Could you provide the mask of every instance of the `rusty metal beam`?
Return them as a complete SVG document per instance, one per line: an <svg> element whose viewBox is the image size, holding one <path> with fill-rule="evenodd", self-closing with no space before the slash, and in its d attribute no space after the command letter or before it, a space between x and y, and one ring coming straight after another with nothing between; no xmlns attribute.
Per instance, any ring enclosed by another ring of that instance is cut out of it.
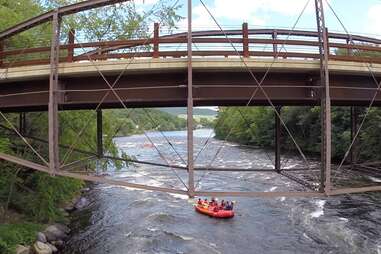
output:
<svg viewBox="0 0 381 254"><path fill-rule="evenodd" d="M368 187L348 188L334 189L329 193L330 196L346 194L351 194L369 192L377 192L381 191L381 186L370 186Z"/></svg>
<svg viewBox="0 0 381 254"><path fill-rule="evenodd" d="M187 64L188 62L187 69L187 74L188 78L187 87L187 160L188 166L187 164L188 170L188 195L193 198L195 189L194 182L194 160L193 141L194 143L193 136L193 72L192 59L193 55L192 42L192 0L187 0L188 6L187 5L188 12L188 25L187 48Z"/></svg>
<svg viewBox="0 0 381 254"><path fill-rule="evenodd" d="M244 22L242 26L242 34L243 40L242 38L243 50L243 57L248 57L250 56L249 51L249 38L248 27L248 23Z"/></svg>
<svg viewBox="0 0 381 254"><path fill-rule="evenodd" d="M48 111L49 135L49 166L52 174L54 174L58 171L60 166L59 157L59 146L58 138L59 134L58 117L58 98L57 94L58 86L58 75L59 53L59 41L61 21L58 12L55 12L53 16L52 27L51 53L50 56L50 69L49 92L49 106Z"/></svg>
<svg viewBox="0 0 381 254"><path fill-rule="evenodd" d="M97 126L97 155L98 159L104 158L103 157L104 153L103 148L103 124L102 109L97 109L96 113L97 115Z"/></svg>
<svg viewBox="0 0 381 254"><path fill-rule="evenodd" d="M281 124L280 119L277 114L281 115L281 108L279 105L276 109L278 112L278 114L274 113L275 117L275 129L274 127L275 133L275 169L279 174L281 171L281 143L280 145L281 139Z"/></svg>
<svg viewBox="0 0 381 254"><path fill-rule="evenodd" d="M60 17L92 9L123 2L129 1L131 0L87 0L89 1L84 1L70 5L61 7L30 19L20 23L1 32L0 33L0 41L22 32L29 29L50 21L54 19L54 15L58 14Z"/></svg>
<svg viewBox="0 0 381 254"><path fill-rule="evenodd" d="M327 195L331 189L331 107L330 88L330 84L328 64L329 51L328 44L329 44L328 37L328 32L325 25L325 21L323 4L323 0L315 0L316 16L318 32L319 49L320 57L320 81L321 91L322 95L320 99L321 101L321 133L321 162L322 166L321 175L320 191L324 191Z"/></svg>
<svg viewBox="0 0 381 254"><path fill-rule="evenodd" d="M63 171L59 170L54 175L68 177L85 181L104 183L107 184L121 186L138 189L163 192L170 193L187 195L187 192L183 190L162 187L150 186L140 184L130 183L122 181L109 179L101 177L94 176L88 175L84 175L73 173ZM32 162L13 156L5 154L0 152L0 159L7 161L29 168L42 172L51 173L50 169L48 167Z"/></svg>
<svg viewBox="0 0 381 254"><path fill-rule="evenodd" d="M325 197L325 194L317 192L242 192L244 191L240 192L234 191L236 192L231 192L225 191L227 192L211 191L196 191L194 195L199 197L203 196L222 197L248 197L269 198L290 197Z"/></svg>
<svg viewBox="0 0 381 254"><path fill-rule="evenodd" d="M74 57L74 53L75 35L75 31L74 29L70 29L70 31L68 33L68 38L67 53L68 51L67 58L67 62L73 62Z"/></svg>
<svg viewBox="0 0 381 254"><path fill-rule="evenodd" d="M153 53L152 57L154 58L158 58L159 56L159 37L160 27L159 23L154 23L154 30L153 47Z"/></svg>
<svg viewBox="0 0 381 254"><path fill-rule="evenodd" d="M351 141L354 140L356 134L358 130L358 111L356 107L352 106L353 107L350 107L351 114L350 112L351 128ZM358 141L357 139L351 148L350 153L350 163L352 167L353 167L356 162L357 164L358 154Z"/></svg>

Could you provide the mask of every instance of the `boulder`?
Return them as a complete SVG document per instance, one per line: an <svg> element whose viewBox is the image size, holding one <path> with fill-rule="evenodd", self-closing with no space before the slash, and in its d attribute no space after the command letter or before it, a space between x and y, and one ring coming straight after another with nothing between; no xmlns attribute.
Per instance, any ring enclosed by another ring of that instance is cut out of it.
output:
<svg viewBox="0 0 381 254"><path fill-rule="evenodd" d="M54 241L66 239L68 237L66 233L58 227L55 225L50 225L52 226L48 226L43 233L45 234L46 238L49 242Z"/></svg>
<svg viewBox="0 0 381 254"><path fill-rule="evenodd" d="M33 245L33 249L34 253L39 254L52 254L53 251L52 250L47 244L38 241Z"/></svg>
<svg viewBox="0 0 381 254"><path fill-rule="evenodd" d="M72 212L75 208L73 203L70 203L66 205L63 209L67 212Z"/></svg>
<svg viewBox="0 0 381 254"><path fill-rule="evenodd" d="M58 229L67 234L69 234L71 230L70 228L63 224L55 223L57 224L53 224L53 226L57 227Z"/></svg>
<svg viewBox="0 0 381 254"><path fill-rule="evenodd" d="M56 241L52 241L51 244L52 244L57 247L59 247L57 248L63 247L64 243L64 241L60 240Z"/></svg>
<svg viewBox="0 0 381 254"><path fill-rule="evenodd" d="M76 209L80 210L84 208L90 204L90 202L84 197L82 197L76 202L75 207Z"/></svg>
<svg viewBox="0 0 381 254"><path fill-rule="evenodd" d="M46 244L49 246L53 253L58 252L58 249L53 245L49 243Z"/></svg>
<svg viewBox="0 0 381 254"><path fill-rule="evenodd" d="M43 232L38 232L37 235L36 240L37 238L37 241L44 243L48 242L47 241L45 234L41 233Z"/></svg>
<svg viewBox="0 0 381 254"><path fill-rule="evenodd" d="M31 253L30 246L24 247L26 246L20 245L19 244L16 248L16 252L14 253L19 254L29 254Z"/></svg>

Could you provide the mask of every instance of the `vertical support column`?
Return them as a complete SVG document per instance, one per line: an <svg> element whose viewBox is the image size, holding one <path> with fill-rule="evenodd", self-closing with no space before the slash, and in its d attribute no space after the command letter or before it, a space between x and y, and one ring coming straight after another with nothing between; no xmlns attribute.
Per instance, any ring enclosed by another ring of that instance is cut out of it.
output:
<svg viewBox="0 0 381 254"><path fill-rule="evenodd" d="M4 51L4 42L2 41L0 41L0 68L1 68L4 62L4 56L2 54Z"/></svg>
<svg viewBox="0 0 381 254"><path fill-rule="evenodd" d="M277 58L278 50L278 45L277 43L273 43L273 50L274 58ZM274 30L272 34L272 37L273 41L277 40L277 30Z"/></svg>
<svg viewBox="0 0 381 254"><path fill-rule="evenodd" d="M242 28L243 44L243 57L247 58L248 56L249 58L249 37L248 26L248 22L247 24L246 22L242 24Z"/></svg>
<svg viewBox="0 0 381 254"><path fill-rule="evenodd" d="M26 114L25 112L21 112L20 114L19 112L19 132L23 135L27 134L26 133Z"/></svg>
<svg viewBox="0 0 381 254"><path fill-rule="evenodd" d="M351 46L353 43L352 35L349 35L347 41L347 46ZM347 50L347 54L348 56L352 56L353 54L353 49L349 48Z"/></svg>
<svg viewBox="0 0 381 254"><path fill-rule="evenodd" d="M353 140L358 130L357 120L358 118L358 112L356 107L355 106L351 106L351 112L350 116L351 120L351 143ZM357 151L358 153L357 146L357 142L356 140L351 148L350 154L350 158L351 168L357 161Z"/></svg>
<svg viewBox="0 0 381 254"><path fill-rule="evenodd" d="M74 58L74 51L75 35L75 30L73 29L71 29L68 34L68 49L67 62L73 62Z"/></svg>
<svg viewBox="0 0 381 254"><path fill-rule="evenodd" d="M153 58L159 58L159 23L154 23L154 30L153 47Z"/></svg>
<svg viewBox="0 0 381 254"><path fill-rule="evenodd" d="M274 113L275 117L275 169L279 174L281 171L281 154L280 147L281 129L281 124L280 119L276 113ZM279 115L281 114L281 108L279 105L276 109Z"/></svg>
<svg viewBox="0 0 381 254"><path fill-rule="evenodd" d="M49 121L49 167L51 171L52 175L58 170L60 165L59 156L58 137L59 133L58 118L58 101L57 97L58 79L59 52L60 21L60 18L57 11L53 14L52 27L51 54L50 57L50 69L49 92L49 106L48 111Z"/></svg>
<svg viewBox="0 0 381 254"><path fill-rule="evenodd" d="M321 95L321 125L322 129L321 146L321 176L320 191L325 193L329 195L331 188L331 106L330 93L329 78L328 61L329 53L327 28L326 30L325 24L323 4L323 0L315 0L316 15L317 23L319 44L320 62L320 73Z"/></svg>
<svg viewBox="0 0 381 254"><path fill-rule="evenodd" d="M193 79L192 58L193 54L192 53L192 0L188 0L188 36L187 40L188 60L188 86L187 93L188 91L187 100L187 146L188 152L187 156L188 160L188 195L193 198L194 194L194 167L193 162L194 164L193 157Z"/></svg>
<svg viewBox="0 0 381 254"><path fill-rule="evenodd" d="M97 112L97 158L99 159L103 158L103 120L102 111L101 109L97 109L96 114Z"/></svg>

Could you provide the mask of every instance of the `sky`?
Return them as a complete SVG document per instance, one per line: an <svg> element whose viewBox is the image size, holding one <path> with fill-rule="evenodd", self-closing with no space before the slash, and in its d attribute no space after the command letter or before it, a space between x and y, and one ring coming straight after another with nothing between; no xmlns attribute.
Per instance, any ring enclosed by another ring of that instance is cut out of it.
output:
<svg viewBox="0 0 381 254"><path fill-rule="evenodd" d="M240 27L243 22L248 22L249 28L266 27L291 28L302 11L308 0L203 0L217 20L222 25L227 28L232 27L236 28ZM358 34L373 35L379 35L376 37L381 37L381 0L329 0L331 5L338 15L349 32ZM216 28L215 22L211 19L209 15L201 4L200 0L193 0L193 22L194 30L198 30L208 28ZM306 9L297 25L297 28L312 29L316 29L316 23L314 7L314 0L310 0ZM325 6L326 25L330 31L336 31L343 32L344 30L329 8ZM178 2L184 6L180 11L181 16L186 16L187 0L181 0ZM159 0L144 0L144 9L147 8ZM178 25L182 28L186 28L187 19L183 19ZM142 2L143 0L139 0L136 2Z"/></svg>

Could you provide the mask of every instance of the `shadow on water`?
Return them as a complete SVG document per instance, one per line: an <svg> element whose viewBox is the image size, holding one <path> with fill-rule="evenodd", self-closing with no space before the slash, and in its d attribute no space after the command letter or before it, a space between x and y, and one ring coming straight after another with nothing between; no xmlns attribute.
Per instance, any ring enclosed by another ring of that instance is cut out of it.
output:
<svg viewBox="0 0 381 254"><path fill-rule="evenodd" d="M338 253L364 253L381 254L381 213L380 194L366 194L335 197L327 199L292 199L288 198L266 199L253 199L237 198L237 216L230 220L216 220L194 212L192 205L194 201L180 195L137 190L121 187L98 184L87 194L92 204L87 209L75 213L72 227L74 232L63 253L174 253ZM286 179L264 173L215 173L204 176L200 186L205 189L263 190L267 191L284 190L299 190L298 185ZM257 167L261 166L272 167L269 158L263 150L243 148L229 143L216 161L217 166L226 166ZM181 185L170 170L142 166L131 168L131 172L114 173L112 177L143 183L149 183L161 186L164 181L181 188ZM120 148L141 159L155 161L160 159L153 149L143 145L146 141L142 135L116 139ZM186 139L184 132L167 132L168 137L185 158ZM207 164L221 141L212 140L211 147L205 150L198 162ZM176 158L161 138L152 134L152 138L168 158ZM209 133L205 131L195 137L195 150L200 149ZM290 165L300 165L300 161L295 158L289 158ZM196 174L196 180L204 174ZM186 180L185 173L181 175Z"/></svg>

